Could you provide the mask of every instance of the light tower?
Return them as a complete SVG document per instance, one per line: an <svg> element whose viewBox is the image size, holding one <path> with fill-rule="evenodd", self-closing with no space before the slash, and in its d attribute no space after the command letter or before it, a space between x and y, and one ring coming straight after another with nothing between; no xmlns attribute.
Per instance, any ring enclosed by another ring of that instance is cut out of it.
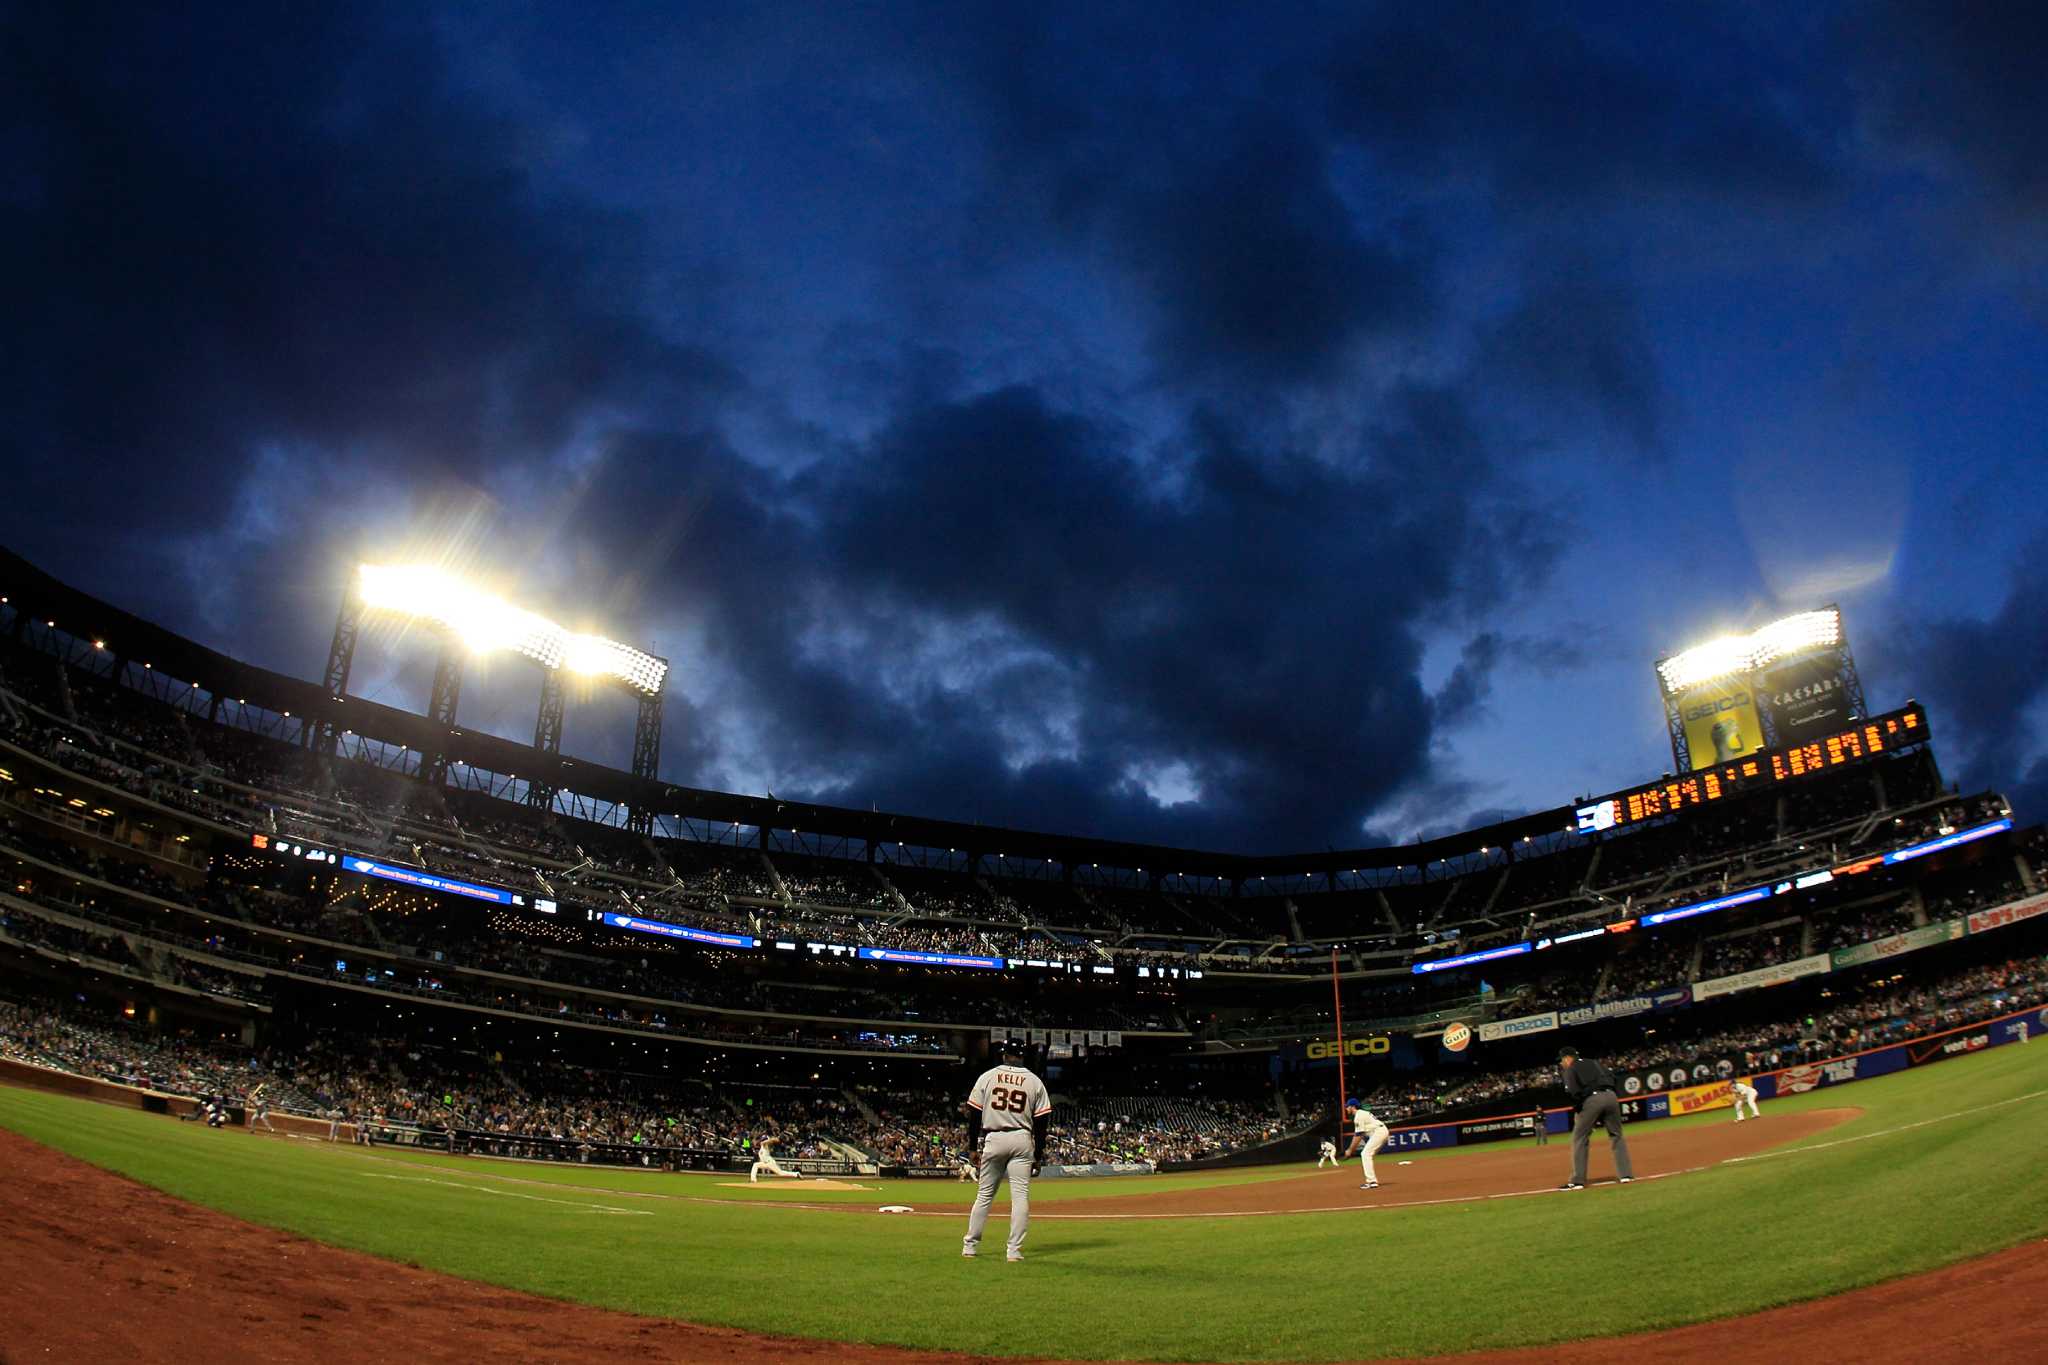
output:
<svg viewBox="0 0 2048 1365"><path fill-rule="evenodd" d="M363 617L368 611L404 617L431 627L441 642L427 713L436 728L437 742L423 754L420 779L438 787L446 778L447 758L438 739L456 724L464 666L468 656L504 652L529 660L543 671L534 747L548 757L559 757L566 695L565 672L628 691L639 701L632 761L633 775L652 781L658 773L667 660L603 637L574 632L430 567L362 564L351 578L339 611L324 676L324 687L335 704L344 701ZM325 719L306 730L306 741L323 754L334 753L339 722L334 706ZM526 801L539 809L550 806L558 789L549 777L537 775L527 782ZM643 834L651 831L652 811L643 802L629 806L628 827Z"/></svg>

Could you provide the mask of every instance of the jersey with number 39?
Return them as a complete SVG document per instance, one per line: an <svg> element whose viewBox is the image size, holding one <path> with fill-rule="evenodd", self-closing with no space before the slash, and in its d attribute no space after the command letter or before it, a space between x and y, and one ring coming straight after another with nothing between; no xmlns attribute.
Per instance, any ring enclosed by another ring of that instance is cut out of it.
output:
<svg viewBox="0 0 2048 1365"><path fill-rule="evenodd" d="M972 1089L967 1102L981 1113L981 1126L985 1131L1030 1130L1036 1117L1049 1114L1051 1110L1049 1095L1043 1083L1034 1073L1020 1066L998 1066L983 1073Z"/></svg>

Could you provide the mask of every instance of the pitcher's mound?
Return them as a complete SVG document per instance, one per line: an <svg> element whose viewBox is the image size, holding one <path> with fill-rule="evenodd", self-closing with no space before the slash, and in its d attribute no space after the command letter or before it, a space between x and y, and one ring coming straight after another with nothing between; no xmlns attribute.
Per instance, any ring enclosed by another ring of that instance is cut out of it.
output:
<svg viewBox="0 0 2048 1365"><path fill-rule="evenodd" d="M873 1188L837 1179L819 1177L800 1179L778 1178L756 1182L744 1181L720 1182L722 1187L733 1188L759 1188L771 1186L775 1188L820 1191L849 1191L864 1190Z"/></svg>

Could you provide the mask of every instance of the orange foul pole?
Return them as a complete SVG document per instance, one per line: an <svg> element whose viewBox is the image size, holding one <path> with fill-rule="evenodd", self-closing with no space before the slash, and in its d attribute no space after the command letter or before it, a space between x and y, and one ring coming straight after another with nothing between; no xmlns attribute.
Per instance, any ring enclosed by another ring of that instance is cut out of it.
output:
<svg viewBox="0 0 2048 1365"><path fill-rule="evenodd" d="M1331 952L1333 1001L1335 1010L1338 1100L1337 1112L1340 1137L1342 1132L1343 1103L1346 1097L1345 1082L1345 1052L1342 1020L1341 993L1339 986L1338 950L1334 945Z"/></svg>

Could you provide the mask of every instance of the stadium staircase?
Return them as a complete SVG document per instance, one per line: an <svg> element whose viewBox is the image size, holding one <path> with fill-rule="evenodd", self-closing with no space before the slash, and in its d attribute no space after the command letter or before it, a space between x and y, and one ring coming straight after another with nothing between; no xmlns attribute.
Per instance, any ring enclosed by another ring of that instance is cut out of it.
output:
<svg viewBox="0 0 2048 1365"><path fill-rule="evenodd" d="M776 898L785 906L794 906L794 900L779 872L765 851L756 854L767 872Z"/></svg>
<svg viewBox="0 0 2048 1365"><path fill-rule="evenodd" d="M865 864L869 872L882 887L889 901L896 909L897 913L889 918L886 922L893 924L907 918L916 913L916 908L886 876L879 867L872 863Z"/></svg>
<svg viewBox="0 0 2048 1365"><path fill-rule="evenodd" d="M64 716L73 724L82 724L69 681L69 671L61 661L55 661L58 685L57 690Z"/></svg>
<svg viewBox="0 0 2048 1365"><path fill-rule="evenodd" d="M841 1091L843 1097L861 1116L866 1122L880 1126L882 1122L878 1114L854 1088L847 1088Z"/></svg>

